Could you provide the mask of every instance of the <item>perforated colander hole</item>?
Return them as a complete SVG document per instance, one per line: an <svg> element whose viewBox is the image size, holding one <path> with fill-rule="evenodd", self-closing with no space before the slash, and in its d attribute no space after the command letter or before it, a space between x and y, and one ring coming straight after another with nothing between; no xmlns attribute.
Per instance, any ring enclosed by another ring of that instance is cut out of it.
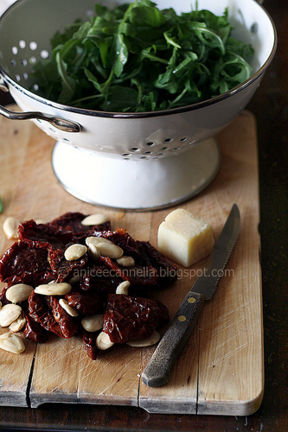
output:
<svg viewBox="0 0 288 432"><path fill-rule="evenodd" d="M21 63L22 63L23 66L27 66L28 62L26 59L22 59Z"/></svg>
<svg viewBox="0 0 288 432"><path fill-rule="evenodd" d="M18 48L15 46L13 46L12 49L12 53L15 55L19 54L18 53Z"/></svg>
<svg viewBox="0 0 288 432"><path fill-rule="evenodd" d="M23 49L26 47L26 42L24 40L20 40L19 42L19 46L22 50Z"/></svg>
<svg viewBox="0 0 288 432"><path fill-rule="evenodd" d="M49 52L46 50L42 50L40 54L41 58L43 59L47 59L49 56Z"/></svg>
<svg viewBox="0 0 288 432"><path fill-rule="evenodd" d="M86 16L89 17L91 17L93 14L93 10L89 9L86 11Z"/></svg>
<svg viewBox="0 0 288 432"><path fill-rule="evenodd" d="M155 156L162 156L163 154L164 153L159 153Z"/></svg>
<svg viewBox="0 0 288 432"><path fill-rule="evenodd" d="M187 141L187 137L184 137L180 139L180 142L184 142Z"/></svg>
<svg viewBox="0 0 288 432"><path fill-rule="evenodd" d="M130 148L131 153L132 152L135 152L139 150L138 148L132 147L134 148Z"/></svg>
<svg viewBox="0 0 288 432"><path fill-rule="evenodd" d="M155 145L155 143L151 141L147 142L146 145L150 147Z"/></svg>
<svg viewBox="0 0 288 432"><path fill-rule="evenodd" d="M144 154L148 154L147 155L151 154L151 151L145 151Z"/></svg>
<svg viewBox="0 0 288 432"><path fill-rule="evenodd" d="M173 141L173 139L169 137L168 137L164 139L164 142L168 143Z"/></svg>
<svg viewBox="0 0 288 432"><path fill-rule="evenodd" d="M31 41L29 45L29 46L32 51L35 51L36 50L38 45L37 44L35 41Z"/></svg>
<svg viewBox="0 0 288 432"><path fill-rule="evenodd" d="M147 159L147 157L145 156L141 156L140 159Z"/></svg>
<svg viewBox="0 0 288 432"><path fill-rule="evenodd" d="M28 79L28 75L25 71L25 73L23 73L23 77L26 81Z"/></svg>
<svg viewBox="0 0 288 432"><path fill-rule="evenodd" d="M164 151L168 149L168 147L162 147L161 150Z"/></svg>
<svg viewBox="0 0 288 432"><path fill-rule="evenodd" d="M39 90L39 85L38 84L34 84L33 87L34 90L37 91Z"/></svg>
<svg viewBox="0 0 288 432"><path fill-rule="evenodd" d="M17 63L15 59L12 59L11 62L12 65L15 66L16 66Z"/></svg>
<svg viewBox="0 0 288 432"><path fill-rule="evenodd" d="M21 76L18 74L16 74L15 77L18 82L22 81L21 80Z"/></svg>
<svg viewBox="0 0 288 432"><path fill-rule="evenodd" d="M63 138L63 141L67 142L71 142L70 139L67 138ZM74 147L75 147L75 146L74 145Z"/></svg>
<svg viewBox="0 0 288 432"><path fill-rule="evenodd" d="M176 152L182 149L180 148L182 147L173 147L175 148L171 149L171 151Z"/></svg>
<svg viewBox="0 0 288 432"><path fill-rule="evenodd" d="M35 58L34 56L30 58L30 62L33 64L35 64L37 62L36 57Z"/></svg>
<svg viewBox="0 0 288 432"><path fill-rule="evenodd" d="M125 153L121 155L124 157L130 156L130 154L129 153Z"/></svg>

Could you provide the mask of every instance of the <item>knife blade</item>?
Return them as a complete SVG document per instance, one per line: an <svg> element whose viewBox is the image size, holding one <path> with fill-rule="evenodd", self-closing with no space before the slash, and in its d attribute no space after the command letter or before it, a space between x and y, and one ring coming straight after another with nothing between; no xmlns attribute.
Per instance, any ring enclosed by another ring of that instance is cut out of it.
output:
<svg viewBox="0 0 288 432"><path fill-rule="evenodd" d="M216 242L211 255L201 276L195 282L191 289L185 297L180 307L161 340L142 374L142 381L147 385L151 387L159 387L168 383L170 374L177 359L193 331L206 300L210 300L213 296L216 290L217 286L232 252L240 231L240 212L238 206L234 204L223 228Z"/></svg>

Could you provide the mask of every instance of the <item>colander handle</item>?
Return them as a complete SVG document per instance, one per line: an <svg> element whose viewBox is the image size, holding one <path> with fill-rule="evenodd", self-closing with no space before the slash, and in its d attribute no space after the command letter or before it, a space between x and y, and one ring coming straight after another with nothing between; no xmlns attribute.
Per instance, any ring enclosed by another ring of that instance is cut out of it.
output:
<svg viewBox="0 0 288 432"><path fill-rule="evenodd" d="M37 119L46 121L52 124L56 128L62 131L75 133L81 131L81 126L77 123L66 120L59 117L46 114L39 112L14 112L7 109L0 105L0 114L9 119L14 120L24 120ZM5 84L0 79L0 90L7 92L9 91Z"/></svg>

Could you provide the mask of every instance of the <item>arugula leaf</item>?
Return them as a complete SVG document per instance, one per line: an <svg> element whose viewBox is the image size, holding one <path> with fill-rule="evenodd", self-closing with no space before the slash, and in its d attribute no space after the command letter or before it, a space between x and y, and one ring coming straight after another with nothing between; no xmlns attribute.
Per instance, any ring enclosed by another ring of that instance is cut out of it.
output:
<svg viewBox="0 0 288 432"><path fill-rule="evenodd" d="M227 8L220 17L207 10L199 10L197 3L195 9L178 15L173 8L159 10L151 0L136 0L128 4L123 4L111 9L99 4L95 4L95 15L86 21L77 20L61 33L57 32L51 40L52 55L47 59L40 60L34 67L33 75L34 83L38 83L40 95L54 101L83 108L112 111L135 112L160 110L195 103L222 93L247 80L251 75L252 69L249 62L253 54L253 47L233 38Z"/></svg>
<svg viewBox="0 0 288 432"><path fill-rule="evenodd" d="M2 198L0 196L0 214L3 213L3 209L4 209Z"/></svg>

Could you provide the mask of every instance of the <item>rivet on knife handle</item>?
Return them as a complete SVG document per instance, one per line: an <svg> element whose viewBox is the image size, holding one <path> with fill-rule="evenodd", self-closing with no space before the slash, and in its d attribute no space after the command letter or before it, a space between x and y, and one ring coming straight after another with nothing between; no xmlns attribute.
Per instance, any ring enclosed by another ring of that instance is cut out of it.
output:
<svg viewBox="0 0 288 432"><path fill-rule="evenodd" d="M170 376L171 371L180 353L184 347L196 324L204 305L205 297L198 293L192 293L190 292L183 302L174 319L160 342L149 363L142 375L142 379L145 384L152 387L158 387L167 384Z"/></svg>

